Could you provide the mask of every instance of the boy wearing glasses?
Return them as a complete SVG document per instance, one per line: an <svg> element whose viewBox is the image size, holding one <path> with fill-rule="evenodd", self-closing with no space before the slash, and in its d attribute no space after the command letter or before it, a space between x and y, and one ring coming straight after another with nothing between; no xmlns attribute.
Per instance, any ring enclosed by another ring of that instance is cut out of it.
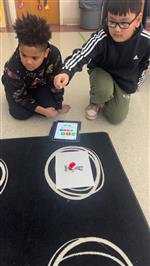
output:
<svg viewBox="0 0 150 266"><path fill-rule="evenodd" d="M126 118L129 109L130 95L136 91L141 82L145 70L148 68L150 56L150 34L144 30L141 24L142 17L141 8L141 0L108 0L108 5L107 20L103 27L97 32L92 34L90 39L83 45L81 49L75 49L72 55L65 60L61 73L55 76L54 83L56 88L60 89L67 85L73 76L77 71L81 71L84 64L87 63L90 83L90 99L89 104L85 110L87 119L92 120L96 119L99 110L101 110L106 118L112 123L116 124L122 121Z"/></svg>

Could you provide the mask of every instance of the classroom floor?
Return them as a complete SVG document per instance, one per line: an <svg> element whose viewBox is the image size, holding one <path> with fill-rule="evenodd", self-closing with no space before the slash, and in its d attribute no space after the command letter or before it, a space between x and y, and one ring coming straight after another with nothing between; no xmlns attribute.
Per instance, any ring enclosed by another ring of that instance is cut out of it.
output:
<svg viewBox="0 0 150 266"><path fill-rule="evenodd" d="M107 122L104 117L100 114L97 120L91 121L86 120L84 116L84 110L88 103L89 97L89 89L88 76L85 66L82 73L77 73L72 80L69 85L65 90L65 98L64 102L70 104L71 108L70 112L55 119L49 119L37 116L25 121L17 121L10 116L8 112L8 106L5 97L2 84L0 84L0 138L18 138L34 136L47 136L53 121L57 119L64 120L77 120L81 121L81 132L107 132L110 137L125 171L129 179L130 183L142 209L147 220L150 221L149 217L150 197L149 189L150 171L150 146L149 142L150 138L150 79L146 80L140 90L131 97L130 111L126 120L118 125L112 125ZM91 32L55 32L53 33L51 42L59 48L62 53L64 59L73 49L81 46L84 39L86 39L91 35ZM10 56L18 44L13 32L0 32L1 48L0 52L1 62L0 69L2 69L5 62Z"/></svg>

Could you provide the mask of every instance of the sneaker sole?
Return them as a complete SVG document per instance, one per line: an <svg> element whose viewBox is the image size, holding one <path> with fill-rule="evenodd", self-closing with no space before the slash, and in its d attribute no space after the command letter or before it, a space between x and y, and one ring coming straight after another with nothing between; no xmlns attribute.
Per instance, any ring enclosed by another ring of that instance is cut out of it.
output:
<svg viewBox="0 0 150 266"><path fill-rule="evenodd" d="M97 115L93 116L89 116L87 115L84 117L88 120L95 120L97 117Z"/></svg>

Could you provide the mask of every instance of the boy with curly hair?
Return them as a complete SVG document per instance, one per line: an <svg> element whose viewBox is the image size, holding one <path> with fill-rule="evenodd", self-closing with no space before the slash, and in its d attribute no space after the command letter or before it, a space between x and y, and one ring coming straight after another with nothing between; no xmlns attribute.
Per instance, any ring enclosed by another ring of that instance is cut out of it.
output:
<svg viewBox="0 0 150 266"><path fill-rule="evenodd" d="M105 25L98 31L92 34L90 39L79 49L75 49L72 55L66 58L65 62L60 74L55 77L54 81L55 87L59 89L67 85L75 73L82 70L83 66L87 63L90 83L90 97L89 104L85 111L86 118L90 120L96 119L99 111L103 112L104 116L112 123L115 124L119 123L125 119L128 113L131 94L135 93L138 87L142 81L145 70L148 68L150 60L150 34L144 30L142 24L141 0L107 0L107 17Z"/></svg>
<svg viewBox="0 0 150 266"><path fill-rule="evenodd" d="M9 107L9 112L14 118L22 120L27 119L36 113L40 114L48 118L56 117L59 114L68 112L71 106L67 105L62 105L64 91L62 88L60 91L56 90L53 81L55 76L60 72L62 65L62 61L60 51L53 45L48 42L51 37L50 25L42 18L28 14L17 19L14 27L18 41L18 47L8 62L6 62L4 69L4 73L2 77L2 83L4 84L5 92Z"/></svg>

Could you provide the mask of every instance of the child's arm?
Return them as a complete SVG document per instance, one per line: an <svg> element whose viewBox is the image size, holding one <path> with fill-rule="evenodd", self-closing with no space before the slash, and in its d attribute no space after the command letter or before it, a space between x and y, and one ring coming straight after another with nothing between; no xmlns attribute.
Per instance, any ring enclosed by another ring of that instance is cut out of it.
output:
<svg viewBox="0 0 150 266"><path fill-rule="evenodd" d="M62 68L62 60L60 52L58 48L52 46L53 48L53 49L50 54L50 62L53 64L54 68L53 66L53 71L51 77L51 79L53 86L51 89L51 91L53 94L53 96L55 100L55 104L56 110L61 110L62 108L62 104L63 100L64 90L62 86L61 90L57 90L55 87L54 82L54 78L59 72L60 74L60 72ZM62 112L64 111L63 109Z"/></svg>
<svg viewBox="0 0 150 266"><path fill-rule="evenodd" d="M63 105L61 109L57 110L55 108L51 107L49 107L45 108L41 106L37 106L35 109L35 113L36 112L42 115L47 117L48 118L52 118L58 115L59 114L63 114L68 112L70 108L70 106L68 105Z"/></svg>
<svg viewBox="0 0 150 266"><path fill-rule="evenodd" d="M4 73L2 77L2 83L4 84L5 88L5 89L11 96L16 103L17 104L29 110L34 111L34 110L37 105L37 104L28 91L27 92L26 85L22 78L9 68L6 63L4 70Z"/></svg>
<svg viewBox="0 0 150 266"><path fill-rule="evenodd" d="M58 115L58 111L54 108L53 107L49 107L45 108L41 106L37 106L34 111L37 113L38 113L48 118L52 118Z"/></svg>
<svg viewBox="0 0 150 266"><path fill-rule="evenodd" d="M61 71L62 65L62 60L60 52L58 48L52 45L51 44L49 55L47 59L47 68L46 72L48 76L49 75L48 80L51 92L55 101L55 106L56 110L58 110L62 108L62 104L64 91L62 87L62 90L56 90L54 83L54 77ZM48 73L49 71L49 74Z"/></svg>
<svg viewBox="0 0 150 266"><path fill-rule="evenodd" d="M62 105L63 99L64 91L63 87L61 90L57 90L54 85L54 76L61 72L62 64L62 60L60 52L58 48L52 45L50 45L50 51L48 56L46 65L47 65L45 72L48 76L49 75L48 79L51 92L52 93L55 100L55 108L46 108L46 110L45 110L42 108L36 108L36 111L39 112L44 112L43 114L47 116L48 118L51 113L53 117L57 111L57 114L61 114L65 113L69 111L70 107L69 105ZM55 112L53 111L55 110Z"/></svg>
<svg viewBox="0 0 150 266"><path fill-rule="evenodd" d="M45 116L49 118L54 117L58 114L58 111L55 110L55 108L45 108L41 106L39 106L29 93L27 89L26 90L26 85L20 77L10 70L8 69L7 65L6 65L3 77L2 76L2 81L5 87L5 90L9 93L16 103L16 104L20 105L24 108L29 110L40 114Z"/></svg>
<svg viewBox="0 0 150 266"><path fill-rule="evenodd" d="M107 35L103 29L93 34L92 34L90 39L86 42L83 45L81 49L75 49L72 54L72 55L66 58L64 62L64 66L62 68L61 73L56 76L54 80L55 87L58 89L60 89L67 85L73 76L76 72L80 72L85 64L88 64L91 60L92 59L97 56L103 52L103 47L104 41L107 36Z"/></svg>
<svg viewBox="0 0 150 266"><path fill-rule="evenodd" d="M139 88L142 84L145 77L145 72L148 68L150 65L150 49L149 47L149 51L146 52L146 54L141 61L139 65L139 75L138 86Z"/></svg>

